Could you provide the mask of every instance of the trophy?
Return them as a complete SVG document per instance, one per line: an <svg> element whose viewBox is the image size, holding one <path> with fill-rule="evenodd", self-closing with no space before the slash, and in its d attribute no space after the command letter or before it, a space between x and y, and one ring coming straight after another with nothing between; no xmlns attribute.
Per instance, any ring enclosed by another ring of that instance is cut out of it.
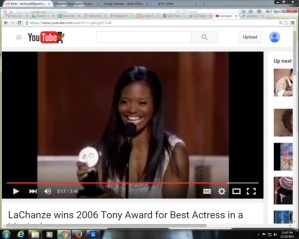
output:
<svg viewBox="0 0 299 239"><path fill-rule="evenodd" d="M79 190L77 197L93 197L101 195L103 191L99 186L98 184L94 184L91 183L97 182L98 182L98 174L95 167L98 162L99 158L103 155L94 148L90 147L85 147L80 151L79 156L79 161L85 163L86 163L89 168L89 171L87 177L83 179L82 183L84 188L83 190ZM92 184L84 184L89 182Z"/></svg>

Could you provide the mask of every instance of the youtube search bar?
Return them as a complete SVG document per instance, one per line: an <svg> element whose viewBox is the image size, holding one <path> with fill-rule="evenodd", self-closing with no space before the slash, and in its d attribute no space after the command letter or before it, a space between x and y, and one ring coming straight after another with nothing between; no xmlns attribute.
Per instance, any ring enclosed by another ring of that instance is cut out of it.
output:
<svg viewBox="0 0 299 239"><path fill-rule="evenodd" d="M159 43L218 43L218 32L202 32L180 31L122 31L98 31L96 34L96 42L99 43Z"/></svg>

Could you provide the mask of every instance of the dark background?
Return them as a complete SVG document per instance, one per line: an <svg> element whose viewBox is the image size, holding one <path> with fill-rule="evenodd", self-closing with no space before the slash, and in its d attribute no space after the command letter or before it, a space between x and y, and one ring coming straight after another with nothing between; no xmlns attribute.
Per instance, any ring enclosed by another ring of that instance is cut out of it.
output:
<svg viewBox="0 0 299 239"><path fill-rule="evenodd" d="M280 156L281 152L279 151L281 151L280 147L281 147L280 143L274 143L274 170L279 170L277 171L281 170L280 167Z"/></svg>

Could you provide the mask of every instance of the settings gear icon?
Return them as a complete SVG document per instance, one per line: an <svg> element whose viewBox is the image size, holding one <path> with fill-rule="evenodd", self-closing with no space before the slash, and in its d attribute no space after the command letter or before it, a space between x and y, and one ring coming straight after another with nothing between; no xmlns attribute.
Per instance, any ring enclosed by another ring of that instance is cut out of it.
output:
<svg viewBox="0 0 299 239"><path fill-rule="evenodd" d="M226 192L225 188L222 187L218 189L218 194L220 195L224 195Z"/></svg>

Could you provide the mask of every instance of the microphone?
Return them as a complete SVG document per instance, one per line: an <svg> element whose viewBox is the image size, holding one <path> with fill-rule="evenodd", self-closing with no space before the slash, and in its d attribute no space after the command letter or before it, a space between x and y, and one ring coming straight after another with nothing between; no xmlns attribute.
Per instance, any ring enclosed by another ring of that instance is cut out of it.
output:
<svg viewBox="0 0 299 239"><path fill-rule="evenodd" d="M123 160L125 167L125 179L126 183L125 192L125 198L129 198L129 183L128 185L129 179L129 161L132 149L132 141L133 137L135 137L137 133L137 128L135 124L133 123L127 123L125 126L124 132L126 139L126 140L122 146L121 149L120 153L121 155L121 159Z"/></svg>
<svg viewBox="0 0 299 239"><path fill-rule="evenodd" d="M98 182L98 174L95 167L99 160L99 159L102 155L102 153L97 151L95 148L89 147L85 147L80 151L79 156L79 161L85 163L86 163L89 168L89 172L87 176L83 181L84 182ZM99 195L103 193L103 190L96 184L83 184L84 190L80 190L77 197L82 196L94 196Z"/></svg>
<svg viewBox="0 0 299 239"><path fill-rule="evenodd" d="M137 132L137 128L135 124L133 123L128 123L125 125L125 129L124 132L127 139L127 141L131 142L129 141L133 140L131 139L136 136Z"/></svg>

